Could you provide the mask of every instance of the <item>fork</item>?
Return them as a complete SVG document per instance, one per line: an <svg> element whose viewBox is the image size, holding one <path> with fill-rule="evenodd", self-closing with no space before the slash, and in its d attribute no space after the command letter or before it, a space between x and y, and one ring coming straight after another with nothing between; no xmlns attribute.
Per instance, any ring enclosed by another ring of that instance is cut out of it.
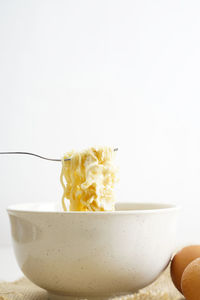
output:
<svg viewBox="0 0 200 300"><path fill-rule="evenodd" d="M16 151L18 152L9 151L7 152L0 152L0 154L17 154L28 155L37 157L45 160L54 161L61 161L61 159L49 158L36 154L28 152ZM70 158L66 158L68 159L64 159L64 161L68 161L72 159ZM118 151L118 148L114 148L114 151Z"/></svg>

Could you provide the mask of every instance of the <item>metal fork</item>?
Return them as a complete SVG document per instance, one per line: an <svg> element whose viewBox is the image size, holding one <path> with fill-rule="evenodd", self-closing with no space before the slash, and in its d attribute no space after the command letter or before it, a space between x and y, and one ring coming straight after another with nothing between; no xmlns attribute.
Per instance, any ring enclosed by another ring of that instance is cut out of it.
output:
<svg viewBox="0 0 200 300"><path fill-rule="evenodd" d="M45 160L54 161L61 161L61 159L57 159L49 158L36 154L27 152L16 151L18 152L8 151L10 152L0 152L0 154L17 154L28 155L37 157ZM68 161L72 159L70 158L68 158L63 160ZM114 148L114 151L118 151L118 148Z"/></svg>

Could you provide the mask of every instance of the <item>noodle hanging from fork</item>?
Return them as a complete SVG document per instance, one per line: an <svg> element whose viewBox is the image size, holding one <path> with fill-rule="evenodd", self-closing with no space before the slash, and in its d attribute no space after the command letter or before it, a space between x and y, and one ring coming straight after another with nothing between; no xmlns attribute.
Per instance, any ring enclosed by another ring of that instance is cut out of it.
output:
<svg viewBox="0 0 200 300"><path fill-rule="evenodd" d="M94 148L94 147L81 152L77 152L73 151L66 153L62 159L62 169L60 177L61 184L63 188L62 205L64 211L109 211L114 210L115 199L114 194L114 186L116 182L116 168L113 162L115 154L112 147L106 147ZM64 160L70 157L70 160L66 161Z"/></svg>

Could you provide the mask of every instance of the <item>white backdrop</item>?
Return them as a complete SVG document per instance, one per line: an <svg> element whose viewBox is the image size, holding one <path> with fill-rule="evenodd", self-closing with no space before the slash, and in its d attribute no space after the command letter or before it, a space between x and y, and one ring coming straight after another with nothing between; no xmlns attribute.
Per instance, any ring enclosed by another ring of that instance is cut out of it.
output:
<svg viewBox="0 0 200 300"><path fill-rule="evenodd" d="M73 148L83 148L88 146L106 144L118 147L117 162L120 168L120 181L117 194L118 201L159 201L174 202L183 206L179 238L183 241L199 241L200 178L200 34L199 1L170 0L166 1L130 0L73 1L31 0L0 0L0 151L9 150L30 151L51 157L59 157L66 151ZM20 202L60 201L62 190L59 182L60 164L29 157L0 156L0 244L10 244L9 222L5 210L9 204Z"/></svg>

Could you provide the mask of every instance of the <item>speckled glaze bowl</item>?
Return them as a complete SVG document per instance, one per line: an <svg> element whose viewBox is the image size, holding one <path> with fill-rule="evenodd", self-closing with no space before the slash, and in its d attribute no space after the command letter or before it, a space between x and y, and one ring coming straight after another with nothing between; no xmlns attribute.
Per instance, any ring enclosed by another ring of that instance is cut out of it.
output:
<svg viewBox="0 0 200 300"><path fill-rule="evenodd" d="M35 284L47 290L51 300L80 299L101 299L134 292L155 280L168 264L175 247L175 235L178 211L178 207L169 204L129 203L118 203L114 212L60 212L46 211L42 205L26 204L14 205L8 208L8 212L10 219L13 244L16 257L19 265L24 274Z"/></svg>

